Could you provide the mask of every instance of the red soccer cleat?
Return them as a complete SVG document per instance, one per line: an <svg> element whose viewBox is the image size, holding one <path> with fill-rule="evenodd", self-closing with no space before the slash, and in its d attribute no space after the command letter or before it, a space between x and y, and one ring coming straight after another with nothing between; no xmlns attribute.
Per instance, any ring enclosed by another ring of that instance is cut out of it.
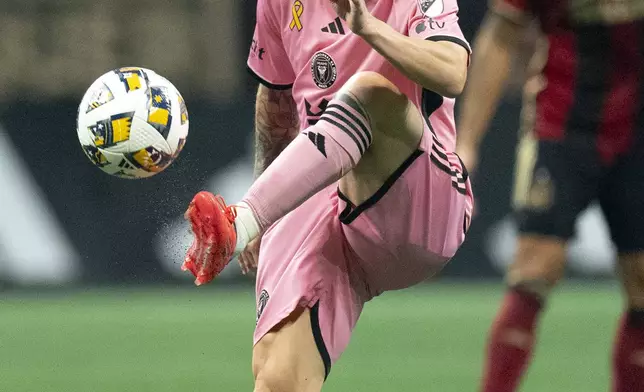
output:
<svg viewBox="0 0 644 392"><path fill-rule="evenodd" d="M191 224L194 240L181 267L183 271L188 270L196 277L195 284L198 286L210 282L222 271L232 258L236 243L236 231L233 223L236 217L236 210L234 206L227 206L221 196L216 196L204 190L195 195L184 216Z"/></svg>

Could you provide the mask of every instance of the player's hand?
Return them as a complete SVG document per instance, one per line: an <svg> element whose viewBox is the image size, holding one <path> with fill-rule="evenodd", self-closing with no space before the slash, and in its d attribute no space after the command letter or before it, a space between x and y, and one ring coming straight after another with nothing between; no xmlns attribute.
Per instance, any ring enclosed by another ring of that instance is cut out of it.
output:
<svg viewBox="0 0 644 392"><path fill-rule="evenodd" d="M244 275L256 271L258 265L259 257L259 251L261 244L261 235L250 242L242 252L238 255L238 260L241 270Z"/></svg>
<svg viewBox="0 0 644 392"><path fill-rule="evenodd" d="M373 17L366 7L365 0L329 0L338 16L347 22L348 26L354 34L360 35L363 33L369 22Z"/></svg>

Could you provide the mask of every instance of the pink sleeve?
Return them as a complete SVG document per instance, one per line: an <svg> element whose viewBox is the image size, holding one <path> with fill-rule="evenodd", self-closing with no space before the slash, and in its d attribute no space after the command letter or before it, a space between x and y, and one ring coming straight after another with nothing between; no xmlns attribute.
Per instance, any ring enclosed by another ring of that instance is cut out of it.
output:
<svg viewBox="0 0 644 392"><path fill-rule="evenodd" d="M251 72L261 83L270 88L275 89L288 89L292 87L295 77L290 61L285 51L282 41L280 31L276 22L273 11L270 7L267 0L259 0L257 6L256 25L253 39L247 63L248 67Z"/></svg>
<svg viewBox="0 0 644 392"><path fill-rule="evenodd" d="M411 14L408 25L410 37L415 37L435 41L449 41L462 46L471 54L470 45L464 37L458 23L458 5L456 0L417 0L418 5Z"/></svg>

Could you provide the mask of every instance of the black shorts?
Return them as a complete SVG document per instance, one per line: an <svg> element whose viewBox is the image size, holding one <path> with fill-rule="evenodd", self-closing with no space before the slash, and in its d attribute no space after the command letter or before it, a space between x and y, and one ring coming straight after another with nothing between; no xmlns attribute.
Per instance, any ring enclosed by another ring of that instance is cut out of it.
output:
<svg viewBox="0 0 644 392"><path fill-rule="evenodd" d="M555 141L535 140L529 132L520 142L517 153L514 196L516 218L521 233L542 235L568 239L574 235L575 222L579 214L588 207L591 202L598 201L602 209L610 229L611 237L619 252L625 253L644 250L644 148L638 148L608 164L601 161L594 140L573 140Z"/></svg>

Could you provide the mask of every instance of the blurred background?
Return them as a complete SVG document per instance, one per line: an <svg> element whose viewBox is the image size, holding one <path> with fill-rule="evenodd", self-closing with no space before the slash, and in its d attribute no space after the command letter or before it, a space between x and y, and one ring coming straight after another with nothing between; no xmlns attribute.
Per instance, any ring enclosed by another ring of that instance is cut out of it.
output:
<svg viewBox="0 0 644 392"><path fill-rule="evenodd" d="M229 200L239 200L252 181L254 91L258 85L246 72L245 62L253 31L256 1L192 0L155 1L141 0L0 0L0 354L0 391L251 391L250 363L251 339L255 316L252 278L242 276L234 263L210 287L194 289L191 277L178 270L191 237L181 216L192 196L201 189L216 191ZM473 179L479 209L466 243L437 282L408 291L388 294L368 305L353 342L328 379L328 390L343 391L475 391L485 335L503 288L501 275L513 252L515 231L509 210L520 99L519 88L511 88L485 141L480 170ZM184 95L190 115L190 135L180 158L164 172L147 180L125 180L105 175L91 165L78 144L75 129L76 108L87 87L101 74L124 65L151 68L172 81ZM592 206L578 221L578 235L570 250L569 283L553 301L543 345L525 386L525 391L603 391L608 382L608 348L620 295L611 279L613 250L601 214ZM485 12L485 1L459 0L461 26L467 38L471 40ZM580 352L576 348L590 339L598 342ZM595 325L580 336L578 325Z"/></svg>

